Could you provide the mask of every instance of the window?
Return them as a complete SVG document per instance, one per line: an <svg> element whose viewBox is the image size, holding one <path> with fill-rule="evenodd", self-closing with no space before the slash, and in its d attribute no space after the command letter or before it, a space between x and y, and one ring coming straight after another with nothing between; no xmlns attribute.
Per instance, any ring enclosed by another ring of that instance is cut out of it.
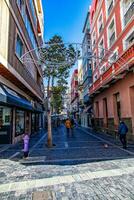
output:
<svg viewBox="0 0 134 200"><path fill-rule="evenodd" d="M133 32L132 30L123 41L124 45L124 50L128 48L130 46L132 46L130 45L134 43L134 28L133 30L134 27L132 27Z"/></svg>
<svg viewBox="0 0 134 200"><path fill-rule="evenodd" d="M104 44L103 39L102 39L99 45L99 57L102 58L104 57Z"/></svg>
<svg viewBox="0 0 134 200"><path fill-rule="evenodd" d="M31 23L31 21L27 10L25 6L25 0L17 0L17 4L20 10L25 23L25 25L27 29L29 36L33 46L33 48L37 48L38 45L37 44L35 36L33 30ZM33 19L35 27L37 24L37 20L35 10L33 3L33 0L30 0L29 4L30 6ZM37 50L36 53L37 55Z"/></svg>
<svg viewBox="0 0 134 200"><path fill-rule="evenodd" d="M108 26L108 31L109 43L109 47L111 47L115 41L116 36L115 33L115 24L114 19L113 19L109 27Z"/></svg>
<svg viewBox="0 0 134 200"><path fill-rule="evenodd" d="M17 35L16 46L16 53L19 58L23 55L23 44L19 36L20 35Z"/></svg>
<svg viewBox="0 0 134 200"><path fill-rule="evenodd" d="M23 0L17 0L17 4L19 8L22 15L23 19L25 18L25 1Z"/></svg>
<svg viewBox="0 0 134 200"><path fill-rule="evenodd" d="M103 28L103 23L102 14L101 14L98 21L98 30L100 34Z"/></svg>
<svg viewBox="0 0 134 200"><path fill-rule="evenodd" d="M112 10L114 4L113 0L107 0L107 10L108 16L109 16Z"/></svg>
<svg viewBox="0 0 134 200"><path fill-rule="evenodd" d="M118 92L116 95L115 93L116 105L117 110L117 114L119 121L121 118L121 109L120 98L120 94Z"/></svg>
<svg viewBox="0 0 134 200"><path fill-rule="evenodd" d="M92 38L92 44L94 48L96 41L96 34L94 30Z"/></svg>
<svg viewBox="0 0 134 200"><path fill-rule="evenodd" d="M95 82L98 78L98 75L96 74L95 73L93 81Z"/></svg>
<svg viewBox="0 0 134 200"><path fill-rule="evenodd" d="M29 0L31 1L29 2L32 15L34 23L34 24L37 28L37 21L36 14L33 2L33 0Z"/></svg>
<svg viewBox="0 0 134 200"><path fill-rule="evenodd" d="M114 53L110 56L109 61L111 64L115 62L118 57L118 51L116 50L117 51L113 52Z"/></svg>
<svg viewBox="0 0 134 200"><path fill-rule="evenodd" d="M124 21L124 25L126 25L134 15L134 1L132 0L124 0L123 3L123 9Z"/></svg>
<svg viewBox="0 0 134 200"><path fill-rule="evenodd" d="M16 110L16 127L15 125L16 131L16 136L19 135L24 134L25 130L25 112L21 110Z"/></svg>
<svg viewBox="0 0 134 200"><path fill-rule="evenodd" d="M106 70L106 65L103 65L100 69L100 74L103 74Z"/></svg>
<svg viewBox="0 0 134 200"><path fill-rule="evenodd" d="M2 134L1 131L3 128L4 127L10 126L11 124L10 125L11 121L11 108L6 107L4 106L0 106L0 136Z"/></svg>
<svg viewBox="0 0 134 200"><path fill-rule="evenodd" d="M12 128L12 109L8 107L4 106L1 106L0 104L0 141L6 144L11 142L11 133L10 135Z"/></svg>
<svg viewBox="0 0 134 200"><path fill-rule="evenodd" d="M38 45L37 44L35 36L33 30L30 20L29 15L27 10L26 9L25 23L29 36L29 38L30 38L34 49L36 49ZM37 52L36 53L37 55Z"/></svg>

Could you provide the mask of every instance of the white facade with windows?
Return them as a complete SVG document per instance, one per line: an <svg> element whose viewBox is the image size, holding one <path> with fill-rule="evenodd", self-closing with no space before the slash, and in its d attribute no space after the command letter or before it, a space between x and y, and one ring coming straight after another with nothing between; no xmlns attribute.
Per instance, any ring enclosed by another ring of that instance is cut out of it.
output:
<svg viewBox="0 0 134 200"><path fill-rule="evenodd" d="M104 26L103 23L103 15L102 10L99 16L97 25L98 29L98 36L102 31Z"/></svg>
<svg viewBox="0 0 134 200"><path fill-rule="evenodd" d="M108 44L109 49L114 43L116 39L116 26L115 19L115 15L114 15L111 20L108 26L107 30Z"/></svg>
<svg viewBox="0 0 134 200"><path fill-rule="evenodd" d="M123 49L125 50L131 46L134 42L134 26L132 26L131 30L130 30L123 40Z"/></svg>
<svg viewBox="0 0 134 200"><path fill-rule="evenodd" d="M120 12L121 17L122 31L132 19L133 21L134 19L134 1L132 0L121 0L120 2L121 14Z"/></svg>
<svg viewBox="0 0 134 200"><path fill-rule="evenodd" d="M108 18L110 15L115 4L115 0L105 0L106 12L106 17Z"/></svg>

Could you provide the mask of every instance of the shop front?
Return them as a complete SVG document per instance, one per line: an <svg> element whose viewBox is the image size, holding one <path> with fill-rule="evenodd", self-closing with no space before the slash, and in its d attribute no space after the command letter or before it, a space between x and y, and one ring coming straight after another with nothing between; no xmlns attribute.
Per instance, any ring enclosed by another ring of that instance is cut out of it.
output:
<svg viewBox="0 0 134 200"><path fill-rule="evenodd" d="M23 134L27 131L27 132L31 133L30 126L31 128L30 122L31 114L33 107L32 109L32 104L28 100L21 96L17 93L11 89L4 85L0 84L0 144L6 144L15 143L21 139Z"/></svg>
<svg viewBox="0 0 134 200"><path fill-rule="evenodd" d="M42 105L37 102L34 103L34 105L28 100L13 90L2 84L0 84L0 144L9 144L13 143L13 144L21 140L24 133L27 132L30 134L33 133L37 133L43 126L43 109Z"/></svg>
<svg viewBox="0 0 134 200"><path fill-rule="evenodd" d="M43 109L42 105L36 102L35 103L34 108L34 112L32 112L31 117L31 130L32 134L35 133L37 133L40 129L44 127L43 124Z"/></svg>

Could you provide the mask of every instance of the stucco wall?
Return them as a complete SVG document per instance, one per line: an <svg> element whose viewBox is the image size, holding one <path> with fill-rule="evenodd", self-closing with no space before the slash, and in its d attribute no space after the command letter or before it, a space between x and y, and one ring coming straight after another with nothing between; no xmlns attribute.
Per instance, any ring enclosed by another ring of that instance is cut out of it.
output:
<svg viewBox="0 0 134 200"><path fill-rule="evenodd" d="M94 108L95 118L97 118L101 120L104 119L104 115L103 100L105 98L107 99L108 115L108 119L110 123L111 123L111 120L113 120L112 125L110 124L110 126L116 126L118 125L118 121L115 103L114 100L114 94L120 93L121 114L121 118L127 121L127 122L130 127L130 133L131 131L134 135L134 73L132 72L131 71L128 75L121 80L120 80L113 85L106 89L102 92L96 96L94 98ZM96 102L99 102L99 116L97 116L96 109Z"/></svg>
<svg viewBox="0 0 134 200"><path fill-rule="evenodd" d="M114 112L113 99L113 95L117 93L120 93L121 103L122 113L122 117L131 117L131 113L130 96L130 92L129 88L133 86L134 86L134 73L131 72L131 73L127 75L124 79L120 80L112 86L109 86L111 87L107 89L102 92L94 98L94 102L99 101L99 118L103 118L103 99L106 98L107 98L108 110L108 117L114 117Z"/></svg>

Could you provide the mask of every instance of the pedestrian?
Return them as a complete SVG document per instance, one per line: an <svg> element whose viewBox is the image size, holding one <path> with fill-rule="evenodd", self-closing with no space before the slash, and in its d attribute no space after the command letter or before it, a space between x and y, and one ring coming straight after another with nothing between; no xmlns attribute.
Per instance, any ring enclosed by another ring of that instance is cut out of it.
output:
<svg viewBox="0 0 134 200"><path fill-rule="evenodd" d="M75 122L73 118L71 118L71 129L73 129L75 124Z"/></svg>
<svg viewBox="0 0 134 200"><path fill-rule="evenodd" d="M67 134L69 134L71 126L71 122L68 117L65 122L66 130L67 130Z"/></svg>
<svg viewBox="0 0 134 200"><path fill-rule="evenodd" d="M120 123L118 129L118 135L119 133L120 140L122 144L124 149L128 148L127 147L127 140L126 136L128 131L128 128L126 124L124 123L126 122L120 121Z"/></svg>
<svg viewBox="0 0 134 200"><path fill-rule="evenodd" d="M24 133L23 139L24 143L24 147L23 151L24 153L24 157L22 158L27 158L29 153L29 138L30 140L29 135L27 131L26 133Z"/></svg>

